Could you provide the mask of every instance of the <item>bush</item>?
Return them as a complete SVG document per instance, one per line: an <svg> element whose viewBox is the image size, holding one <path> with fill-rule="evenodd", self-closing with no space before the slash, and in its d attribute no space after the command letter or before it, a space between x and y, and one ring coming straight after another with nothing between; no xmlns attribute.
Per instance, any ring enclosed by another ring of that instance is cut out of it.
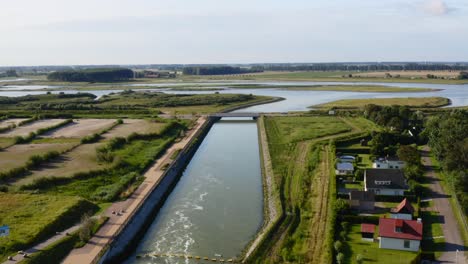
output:
<svg viewBox="0 0 468 264"><path fill-rule="evenodd" d="M101 136L99 134L95 133L89 136L87 136L81 139L81 144L89 144L94 143L100 140Z"/></svg>
<svg viewBox="0 0 468 264"><path fill-rule="evenodd" d="M342 252L343 245L341 241L337 240L336 242L335 240L334 247L335 251L338 252Z"/></svg>

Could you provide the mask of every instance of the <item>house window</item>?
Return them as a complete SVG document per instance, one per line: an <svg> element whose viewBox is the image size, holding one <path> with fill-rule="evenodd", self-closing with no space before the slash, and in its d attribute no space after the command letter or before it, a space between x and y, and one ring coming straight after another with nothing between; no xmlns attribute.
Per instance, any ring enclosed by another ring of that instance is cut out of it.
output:
<svg viewBox="0 0 468 264"><path fill-rule="evenodd" d="M404 240L404 248L410 248L410 240Z"/></svg>
<svg viewBox="0 0 468 264"><path fill-rule="evenodd" d="M396 169L400 168L398 167L400 166L395 166Z"/></svg>
<svg viewBox="0 0 468 264"><path fill-rule="evenodd" d="M377 168L380 168L380 165L378 163Z"/></svg>

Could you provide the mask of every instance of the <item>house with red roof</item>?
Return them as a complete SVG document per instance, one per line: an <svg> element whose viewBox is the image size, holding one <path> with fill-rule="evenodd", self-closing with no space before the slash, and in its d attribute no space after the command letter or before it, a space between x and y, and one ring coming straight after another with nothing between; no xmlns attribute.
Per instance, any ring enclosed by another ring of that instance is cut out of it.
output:
<svg viewBox="0 0 468 264"><path fill-rule="evenodd" d="M397 207L391 209L391 218L400 219L412 220L413 215L415 210L409 201L405 198Z"/></svg>
<svg viewBox="0 0 468 264"><path fill-rule="evenodd" d="M422 239L423 235L423 224L420 219L416 220L411 220L388 218L379 218L379 247L382 248L399 250L412 251L418 251L420 247L420 243Z"/></svg>

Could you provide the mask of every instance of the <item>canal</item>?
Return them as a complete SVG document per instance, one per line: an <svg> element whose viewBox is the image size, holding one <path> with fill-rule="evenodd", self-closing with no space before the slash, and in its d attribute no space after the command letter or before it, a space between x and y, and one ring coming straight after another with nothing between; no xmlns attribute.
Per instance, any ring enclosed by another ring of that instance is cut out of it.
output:
<svg viewBox="0 0 468 264"><path fill-rule="evenodd" d="M138 246L136 252L128 259L126 263L196 263L196 261L177 257L158 257L137 259L135 255L148 254L177 254L227 259L239 257L248 242L253 239L263 222L263 196L260 157L257 126L256 121L224 119L214 124L185 170L181 178L161 209Z"/></svg>

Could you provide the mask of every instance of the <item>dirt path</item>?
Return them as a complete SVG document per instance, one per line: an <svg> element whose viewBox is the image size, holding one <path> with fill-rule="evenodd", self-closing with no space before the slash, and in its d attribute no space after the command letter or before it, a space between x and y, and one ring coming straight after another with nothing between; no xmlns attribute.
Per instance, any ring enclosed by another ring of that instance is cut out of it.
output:
<svg viewBox="0 0 468 264"><path fill-rule="evenodd" d="M91 263L99 257L102 251L114 238L155 187L160 181L165 171L162 167L166 164L172 162L171 158L174 152L185 147L205 122L206 118L199 118L194 128L187 134L185 138L171 146L162 157L155 161L154 165L144 174L145 180L127 200L113 203L103 214L109 217L109 219L90 240L84 247L73 250L62 263L76 264L77 263L84 264ZM112 214L112 212L119 212L124 209L123 214Z"/></svg>
<svg viewBox="0 0 468 264"><path fill-rule="evenodd" d="M315 197L313 207L314 214L311 223L317 223L310 226L310 236L311 234L309 256L311 260L317 263L321 262L323 254L327 251L324 247L324 243L326 236L328 220L326 221L328 215L329 187L329 179L330 181L329 168L330 164L329 159L329 151L328 146L324 146L321 159L319 170L315 173L311 188L312 188Z"/></svg>
<svg viewBox="0 0 468 264"><path fill-rule="evenodd" d="M430 181L429 188L432 190L429 198L433 198L434 209L439 212L439 215L443 217L442 229L443 231L445 242L445 251L439 259L440 263L453 263L462 264L467 263L464 244L461 236L459 227L455 217L449 200L450 196L445 193L440 184L440 180L433 168L432 162L430 158L430 151L429 147L425 146L422 152L422 163L426 171L425 175ZM459 251L457 257L457 250ZM456 261L458 257L458 263Z"/></svg>

